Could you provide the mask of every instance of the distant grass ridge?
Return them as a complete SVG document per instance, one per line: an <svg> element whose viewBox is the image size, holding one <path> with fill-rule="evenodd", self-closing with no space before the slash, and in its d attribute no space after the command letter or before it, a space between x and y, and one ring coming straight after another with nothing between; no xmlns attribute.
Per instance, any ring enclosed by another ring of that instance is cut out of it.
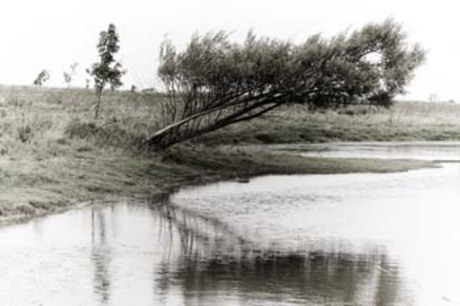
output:
<svg viewBox="0 0 460 306"><path fill-rule="evenodd" d="M301 106L286 107L267 116L256 120L227 128L201 137L197 142L213 144L263 143L267 144L280 143L350 141L360 142L365 141L427 141L460 140L460 105L447 103L407 102L396 102L392 109L378 108L371 106L350 106L346 108L321 112L313 112Z"/></svg>

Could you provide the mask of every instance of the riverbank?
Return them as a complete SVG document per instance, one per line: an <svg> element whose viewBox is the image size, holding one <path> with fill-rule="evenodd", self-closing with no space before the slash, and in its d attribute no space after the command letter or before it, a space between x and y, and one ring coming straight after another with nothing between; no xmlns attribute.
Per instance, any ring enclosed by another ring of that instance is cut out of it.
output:
<svg viewBox="0 0 460 306"><path fill-rule="evenodd" d="M13 156L3 156L0 160L0 216L3 221L40 215L63 210L80 203L123 198L136 198L149 199L159 193L168 192L181 186L267 174L320 174L366 172L394 172L435 166L433 162L409 160L348 159L332 158L306 158L290 154L268 153L261 150L222 147L212 148L201 146L179 146L161 154L140 153L136 154L115 148L101 148L94 144L78 140L71 140L37 151L32 148L25 148Z"/></svg>
<svg viewBox="0 0 460 306"><path fill-rule="evenodd" d="M296 122L315 122L320 127L320 119L311 119L321 114L311 114L304 118L299 115L294 116L291 123L284 123L290 110L281 110L270 117L227 129L186 144L176 146L162 153L146 153L139 144L150 133L158 127L158 114L155 102L159 97L152 94L124 92L120 93L108 93L103 100L101 117L96 123L93 119L93 97L91 91L78 89L46 89L26 87L0 87L0 193L0 219L5 221L36 216L67 209L81 203L124 198L140 198L147 199L159 193L166 192L185 185L204 183L219 180L267 174L319 174L361 172L393 172L436 166L430 161L359 159L305 158L294 154L268 152L263 149L246 149L228 144L248 142L261 143L260 136L244 139L247 135L255 135L248 125L252 125L271 137L261 137L265 141L287 142L296 140L290 130L283 129L283 124L292 124ZM368 120L355 115L352 120ZM322 138L314 138L310 141L326 141ZM227 133L233 135L231 139L223 137ZM350 115L337 113L339 117Z"/></svg>

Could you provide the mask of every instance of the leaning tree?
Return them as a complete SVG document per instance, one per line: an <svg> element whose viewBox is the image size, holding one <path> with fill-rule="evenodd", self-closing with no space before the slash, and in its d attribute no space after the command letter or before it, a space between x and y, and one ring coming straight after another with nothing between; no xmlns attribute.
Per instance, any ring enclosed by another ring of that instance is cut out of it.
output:
<svg viewBox="0 0 460 306"><path fill-rule="evenodd" d="M363 101L388 106L396 95L403 93L405 87L413 76L414 70L424 61L424 52L418 44L409 45L400 24L388 19L380 24L369 24L353 32L340 34L328 39L315 34L301 44L264 37L257 37L250 31L242 44L230 42L226 32L209 33L203 36L194 35L184 51L178 53L168 39L161 46L159 75L166 89L166 97L161 106L162 127L147 139L147 145L154 150L163 149L171 145L235 123L256 118L286 103L301 103L316 107L335 107Z"/></svg>

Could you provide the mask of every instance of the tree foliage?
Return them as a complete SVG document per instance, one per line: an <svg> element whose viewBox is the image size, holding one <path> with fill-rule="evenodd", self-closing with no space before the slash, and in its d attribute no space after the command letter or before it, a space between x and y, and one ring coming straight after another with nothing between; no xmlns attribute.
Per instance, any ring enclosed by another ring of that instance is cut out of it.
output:
<svg viewBox="0 0 460 306"><path fill-rule="evenodd" d="M44 69L38 74L33 83L33 84L37 86L41 86L45 83L50 79L50 73L47 71L49 70Z"/></svg>
<svg viewBox="0 0 460 306"><path fill-rule="evenodd" d="M68 84L67 85L67 87L70 87L72 81L76 73L76 70L78 66L78 64L79 63L75 62L74 63L70 65L70 71L64 71L63 73L64 83Z"/></svg>
<svg viewBox="0 0 460 306"><path fill-rule="evenodd" d="M123 85L121 78L127 72L123 70L120 62L116 61L115 54L120 50L119 41L119 36L114 24L109 24L108 30L100 32L99 41L97 46L99 57L99 62L93 64L91 68L86 71L92 76L93 76L97 101L95 112L95 118L98 117L102 94L102 92L106 85L109 84L111 89L114 90Z"/></svg>
<svg viewBox="0 0 460 306"><path fill-rule="evenodd" d="M404 92L405 87L413 76L415 69L424 61L424 52L418 44L409 45L400 24L389 19L380 24L369 24L350 33L343 33L327 39L319 35L310 36L304 43L296 44L289 41L256 36L253 32L249 32L245 41L241 44L231 42L226 32L209 33L203 36L194 35L184 51L178 53L171 42L166 40L161 47L159 75L166 89L167 97L163 104L163 128L159 129L147 142L152 148L161 149L173 144L234 123L258 117L275 108L287 103L300 103L319 108L335 107L364 101L382 105L389 105L395 96Z"/></svg>

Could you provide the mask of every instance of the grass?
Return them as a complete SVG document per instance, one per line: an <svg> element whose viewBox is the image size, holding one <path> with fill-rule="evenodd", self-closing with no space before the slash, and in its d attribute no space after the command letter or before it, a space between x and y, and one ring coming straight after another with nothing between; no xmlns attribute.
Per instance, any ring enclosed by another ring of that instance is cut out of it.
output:
<svg viewBox="0 0 460 306"><path fill-rule="evenodd" d="M318 142L337 140L355 140L460 139L460 126L455 120L460 114L460 105L431 105L424 103L398 103L393 110L385 110L350 108L335 112L313 113L300 106L280 109L265 118L227 128L186 144L175 146L163 153L153 153L145 151L142 145L143 140L160 126L157 94L123 92L108 93L103 97L101 117L96 123L93 119L94 94L90 91L82 89L53 89L0 86L0 220L9 220L40 215L62 210L86 202L123 197L140 197L144 198L185 185L212 181L239 176L246 177L263 174L379 172L404 171L417 168L434 166L432 162L416 161L392 161L365 159L339 159L303 158L287 153L272 153L255 148L245 148L227 144L255 143Z"/></svg>
<svg viewBox="0 0 460 306"><path fill-rule="evenodd" d="M350 141L417 141L460 140L460 105L446 103L406 102L397 102L392 109L380 109L373 107L350 107L336 111L313 112L304 107L297 105L283 108L263 118L258 119L235 126L231 126L203 137L198 141L209 144L256 143L286 143L309 142Z"/></svg>

